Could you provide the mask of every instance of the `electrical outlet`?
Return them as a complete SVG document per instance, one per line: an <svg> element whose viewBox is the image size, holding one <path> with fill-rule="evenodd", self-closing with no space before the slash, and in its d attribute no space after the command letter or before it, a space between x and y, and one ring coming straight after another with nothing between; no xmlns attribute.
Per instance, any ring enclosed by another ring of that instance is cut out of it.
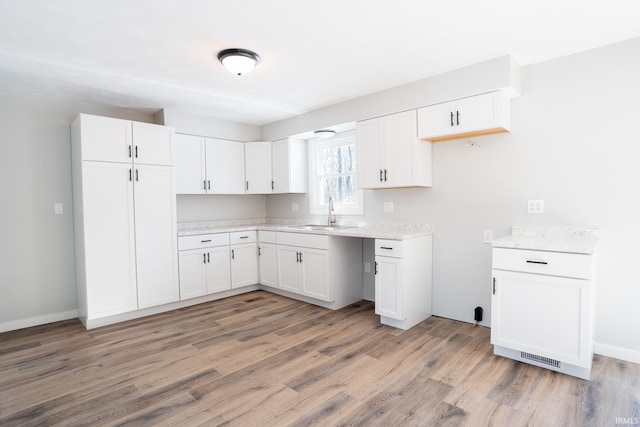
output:
<svg viewBox="0 0 640 427"><path fill-rule="evenodd" d="M63 204L61 203L54 203L54 214L57 215L62 215L63 213Z"/></svg>
<svg viewBox="0 0 640 427"><path fill-rule="evenodd" d="M484 230L483 233L483 243L488 244L492 242L493 238L492 230Z"/></svg>
<svg viewBox="0 0 640 427"><path fill-rule="evenodd" d="M293 202L291 206L291 211L294 212L298 212L299 207L298 204L299 203Z"/></svg>
<svg viewBox="0 0 640 427"><path fill-rule="evenodd" d="M536 200L528 200L527 210L529 214L540 214L544 213L544 200L540 199Z"/></svg>
<svg viewBox="0 0 640 427"><path fill-rule="evenodd" d="M392 202L384 202L384 208L383 206L384 212L393 212L394 210L394 203Z"/></svg>
<svg viewBox="0 0 640 427"><path fill-rule="evenodd" d="M364 272L366 273L370 273L371 269L371 264L369 262L365 262L364 265Z"/></svg>

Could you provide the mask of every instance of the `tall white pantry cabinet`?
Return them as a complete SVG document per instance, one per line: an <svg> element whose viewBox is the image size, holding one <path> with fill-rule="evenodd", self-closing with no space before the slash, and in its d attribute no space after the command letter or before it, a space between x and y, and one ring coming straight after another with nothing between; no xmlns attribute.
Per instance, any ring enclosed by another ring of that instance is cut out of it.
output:
<svg viewBox="0 0 640 427"><path fill-rule="evenodd" d="M179 300L175 174L173 144L174 130L168 127L117 119L80 114L71 125L72 147L72 164L74 199L74 221L76 252L76 272L79 318L88 329L102 324L99 319L172 302Z"/></svg>

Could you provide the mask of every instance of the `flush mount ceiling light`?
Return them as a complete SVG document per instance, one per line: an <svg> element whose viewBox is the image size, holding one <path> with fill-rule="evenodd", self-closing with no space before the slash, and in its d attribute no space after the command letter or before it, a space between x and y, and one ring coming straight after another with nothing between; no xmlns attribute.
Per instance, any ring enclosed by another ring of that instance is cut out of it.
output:
<svg viewBox="0 0 640 427"><path fill-rule="evenodd" d="M317 137L322 138L328 138L334 136L336 133L336 131L328 129L324 129L322 130L318 130L314 131L314 135Z"/></svg>
<svg viewBox="0 0 640 427"><path fill-rule="evenodd" d="M222 50L218 53L217 57L224 66L231 72L238 75L243 75L251 72L256 65L260 62L260 56L254 52L249 50L236 48Z"/></svg>

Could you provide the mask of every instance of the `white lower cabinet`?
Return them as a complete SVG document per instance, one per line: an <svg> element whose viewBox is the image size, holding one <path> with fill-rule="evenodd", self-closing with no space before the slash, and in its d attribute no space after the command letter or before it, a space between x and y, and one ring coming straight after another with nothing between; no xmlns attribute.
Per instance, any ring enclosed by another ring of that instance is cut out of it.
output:
<svg viewBox="0 0 640 427"><path fill-rule="evenodd" d="M257 253L256 230L251 231L230 233L231 269L231 287L234 289L250 285L258 284L258 264Z"/></svg>
<svg viewBox="0 0 640 427"><path fill-rule="evenodd" d="M381 323L403 329L408 329L429 317L432 312L432 236L423 236L405 240L397 240L375 239L375 312L381 316Z"/></svg>
<svg viewBox="0 0 640 427"><path fill-rule="evenodd" d="M138 308L142 309L172 302L179 300L178 269L178 261L176 257L176 241L175 174L174 168L162 166L140 165L133 171L135 183L135 225Z"/></svg>
<svg viewBox="0 0 640 427"><path fill-rule="evenodd" d="M218 234L183 237L179 237L180 287L180 299L184 300L231 289L230 272L229 239L229 233L216 233Z"/></svg>
<svg viewBox="0 0 640 427"><path fill-rule="evenodd" d="M280 279L279 288L297 293L327 302L332 301L328 277L329 263L329 255L328 250L286 246L278 246L278 259L281 260L278 271Z"/></svg>
<svg viewBox="0 0 640 427"><path fill-rule="evenodd" d="M278 275L276 235L275 231L268 231L260 230L258 233L258 256L259 278L259 283L276 289L278 285Z"/></svg>
<svg viewBox="0 0 640 427"><path fill-rule="evenodd" d="M491 340L496 354L589 380L593 354L593 333L594 263L592 255L502 248L493 248L492 310L491 315Z"/></svg>
<svg viewBox="0 0 640 427"><path fill-rule="evenodd" d="M358 301L362 299L362 246L361 239L355 238L299 233L277 232L276 236L277 240L277 266L278 290L284 291L301 296L303 300L330 308L337 309Z"/></svg>

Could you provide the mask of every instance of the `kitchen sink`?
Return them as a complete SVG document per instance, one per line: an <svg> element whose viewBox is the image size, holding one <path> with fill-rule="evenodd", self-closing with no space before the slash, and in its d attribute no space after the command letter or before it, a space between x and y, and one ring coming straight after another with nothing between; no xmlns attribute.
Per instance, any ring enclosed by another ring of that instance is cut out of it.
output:
<svg viewBox="0 0 640 427"><path fill-rule="evenodd" d="M334 231L348 229L352 228L356 228L355 226L337 225L331 225L333 226L325 225L316 225L311 224L307 225L292 225L287 227L291 229L304 230L309 230L330 231Z"/></svg>

